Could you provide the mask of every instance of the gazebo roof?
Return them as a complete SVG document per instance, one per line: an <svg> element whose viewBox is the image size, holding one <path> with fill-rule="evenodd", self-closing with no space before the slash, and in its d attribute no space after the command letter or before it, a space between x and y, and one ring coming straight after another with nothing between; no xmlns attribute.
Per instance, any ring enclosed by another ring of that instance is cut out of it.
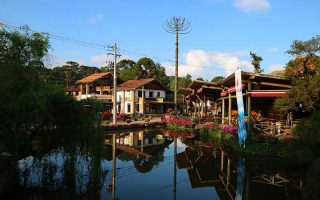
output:
<svg viewBox="0 0 320 200"><path fill-rule="evenodd" d="M192 92L192 90L188 88L179 88L178 90L178 94L181 94L185 96L191 94Z"/></svg>
<svg viewBox="0 0 320 200"><path fill-rule="evenodd" d="M275 83L279 84L290 85L290 81L283 76L279 75L265 74L260 74L249 72L245 72L243 71L241 72L242 76L242 81L250 80L254 82L266 82ZM235 73L233 73L218 83L221 85L226 86L234 86L235 84Z"/></svg>
<svg viewBox="0 0 320 200"><path fill-rule="evenodd" d="M216 86L220 85L216 82L212 82L202 81L195 80L193 81L189 84L188 88L197 90L198 89L202 87L203 86Z"/></svg>

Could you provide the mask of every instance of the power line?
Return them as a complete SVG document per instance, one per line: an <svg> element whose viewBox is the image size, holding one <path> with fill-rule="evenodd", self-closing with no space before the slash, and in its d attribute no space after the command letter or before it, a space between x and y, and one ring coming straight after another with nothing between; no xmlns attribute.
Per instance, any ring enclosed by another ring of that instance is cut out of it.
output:
<svg viewBox="0 0 320 200"><path fill-rule="evenodd" d="M3 25L8 28L12 28L17 31L27 30L33 33L42 33L46 35L50 38L66 42L79 45L82 46L94 48L101 49L107 49L107 46L100 44L77 39L72 38L58 35L45 32L38 31L31 29L28 27L17 26L5 23L0 23Z"/></svg>
<svg viewBox="0 0 320 200"><path fill-rule="evenodd" d="M0 22L0 25L2 25L8 28L12 28L18 31L27 30L33 33L42 33L53 39L58 40L72 44L92 48L103 50L106 50L111 48L107 46L102 44L91 42L86 41L72 38L58 35L45 32L37 31L29 28L25 28L21 26L17 26L6 23L4 23ZM155 60L160 60L172 63L176 62L172 60L171 59L154 56L143 53L130 50L122 49L118 49L123 52L124 55L129 55L137 57L140 56L147 57L151 58ZM202 68L225 71L226 69L221 67L203 66L190 65L190 64L183 62L178 62L179 64L188 66L193 67Z"/></svg>

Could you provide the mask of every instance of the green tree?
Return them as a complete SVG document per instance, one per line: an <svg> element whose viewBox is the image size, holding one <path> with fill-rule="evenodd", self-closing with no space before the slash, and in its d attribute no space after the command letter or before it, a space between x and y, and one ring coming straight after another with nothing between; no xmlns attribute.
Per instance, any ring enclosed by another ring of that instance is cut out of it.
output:
<svg viewBox="0 0 320 200"><path fill-rule="evenodd" d="M154 78L163 84L167 86L169 82L167 75L166 77L165 68L159 63L155 63L152 59L145 57L144 57L140 59L135 63L134 61L128 59L126 60L122 60L117 64L117 68L119 71L119 77L123 80L127 81L128 80L141 79L150 78Z"/></svg>
<svg viewBox="0 0 320 200"><path fill-rule="evenodd" d="M192 81L192 76L189 74L185 75L187 76L182 77L178 77L178 84L179 88L187 88ZM174 91L172 90L174 90L175 78L174 76L167 77L169 78L169 86L170 90Z"/></svg>
<svg viewBox="0 0 320 200"><path fill-rule="evenodd" d="M138 79L143 78L156 78L157 72L158 69L157 69L156 65L152 59L145 57L143 57L138 60L134 67L134 70L138 77Z"/></svg>
<svg viewBox="0 0 320 200"><path fill-rule="evenodd" d="M204 81L204 79L200 77L195 80L201 81Z"/></svg>
<svg viewBox="0 0 320 200"><path fill-rule="evenodd" d="M320 36L318 36L306 41L294 41L288 53L296 57L287 63L285 70L285 74L288 79L291 80L292 87L289 91L287 97L276 99L276 106L284 111L293 110L298 110L310 112L319 109L320 105L320 59L319 55L320 49Z"/></svg>
<svg viewBox="0 0 320 200"><path fill-rule="evenodd" d="M44 85L42 81L46 79L49 71L44 68L44 64L49 47L49 41L47 36L42 34L30 32L26 27L22 30L16 31L12 31L5 29L0 29L0 79L2 82L0 86L1 99L0 100L0 152L7 152L11 154L13 160L18 159L19 152L24 152L30 145L30 139L33 135L25 133L32 128L39 130L49 130L53 127L62 128L73 127L82 124L92 123L95 116L71 97L67 96L61 88ZM72 139L76 138L73 134ZM63 70L62 66L59 70Z"/></svg>
<svg viewBox="0 0 320 200"><path fill-rule="evenodd" d="M133 60L127 59L125 59L118 62L117 66L119 78L120 78L125 81L130 80L132 80L137 79L137 75L138 76L134 70L135 64L136 64Z"/></svg>
<svg viewBox="0 0 320 200"><path fill-rule="evenodd" d="M0 103L0 119L1 123L0 128L0 151L3 152L6 150L11 153L15 158L15 148L19 149L19 139L17 131L22 129L26 125L30 125L30 123L36 116L37 110L30 110L26 113L20 112L30 104L34 104L37 100L34 95L42 86L37 70L43 68L45 55L47 54L49 47L48 37L42 34L29 32L28 27L22 28L23 34L17 31L11 31L4 28L0 28L0 78L1 82L0 87L1 98Z"/></svg>
<svg viewBox="0 0 320 200"><path fill-rule="evenodd" d="M212 78L211 82L218 82L224 79L226 77L222 76L216 76Z"/></svg>
<svg viewBox="0 0 320 200"><path fill-rule="evenodd" d="M260 65L261 61L263 61L262 57L261 57L257 55L256 54L256 53L250 51L250 54L252 59L251 63L254 67L254 73L256 73L261 74L259 73L263 72L263 68L262 70Z"/></svg>

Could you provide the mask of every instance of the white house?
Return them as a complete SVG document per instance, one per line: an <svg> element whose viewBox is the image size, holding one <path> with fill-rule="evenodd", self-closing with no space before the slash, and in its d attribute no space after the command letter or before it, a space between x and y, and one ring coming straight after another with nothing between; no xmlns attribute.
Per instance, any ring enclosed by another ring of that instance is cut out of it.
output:
<svg viewBox="0 0 320 200"><path fill-rule="evenodd" d="M159 82L153 78L149 79L131 80L118 85L117 92L118 112L128 114L133 114L137 112L142 113L164 113L169 107L173 107L173 98L172 92Z"/></svg>

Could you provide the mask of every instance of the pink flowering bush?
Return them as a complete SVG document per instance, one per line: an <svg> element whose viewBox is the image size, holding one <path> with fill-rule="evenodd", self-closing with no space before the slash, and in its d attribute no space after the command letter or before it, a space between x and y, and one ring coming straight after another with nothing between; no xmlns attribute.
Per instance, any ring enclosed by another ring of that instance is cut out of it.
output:
<svg viewBox="0 0 320 200"><path fill-rule="evenodd" d="M126 115L123 113L119 113L118 115L117 113L117 118L123 120L124 120Z"/></svg>
<svg viewBox="0 0 320 200"><path fill-rule="evenodd" d="M182 132L191 132L192 122L190 119L173 118L172 118L167 121L167 127L168 129L177 131Z"/></svg>
<svg viewBox="0 0 320 200"><path fill-rule="evenodd" d="M169 113L170 113L174 110L172 108L168 108L166 112Z"/></svg>
<svg viewBox="0 0 320 200"><path fill-rule="evenodd" d="M168 120L168 125L173 125L173 124L181 126L190 127L192 125L192 121L188 119L173 118Z"/></svg>
<svg viewBox="0 0 320 200"><path fill-rule="evenodd" d="M223 131L227 133L234 134L237 132L238 128L236 126L223 124L219 124L219 128Z"/></svg>
<svg viewBox="0 0 320 200"><path fill-rule="evenodd" d="M203 123L198 125L198 128L201 129L213 129L215 124L213 123L215 122L205 122Z"/></svg>

